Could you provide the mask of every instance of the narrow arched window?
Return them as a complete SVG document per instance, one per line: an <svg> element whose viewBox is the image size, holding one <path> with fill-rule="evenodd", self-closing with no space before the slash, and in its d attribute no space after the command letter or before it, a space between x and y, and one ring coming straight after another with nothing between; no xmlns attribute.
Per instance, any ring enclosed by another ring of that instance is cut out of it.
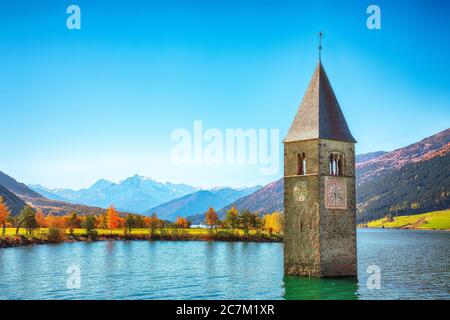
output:
<svg viewBox="0 0 450 320"><path fill-rule="evenodd" d="M335 171L335 175L339 175L340 174L339 171L339 164L338 166L339 160L339 154L336 154L335 157L335 165L336 169Z"/></svg>
<svg viewBox="0 0 450 320"><path fill-rule="evenodd" d="M306 158L305 153L297 154L297 175L305 175L306 173Z"/></svg>
<svg viewBox="0 0 450 320"><path fill-rule="evenodd" d="M302 156L301 154L297 154L297 175L303 175L303 167L302 163L303 161Z"/></svg>
<svg viewBox="0 0 450 320"><path fill-rule="evenodd" d="M331 152L330 159L330 174L332 175L336 175L337 171L336 154L332 153Z"/></svg>
<svg viewBox="0 0 450 320"><path fill-rule="evenodd" d="M306 167L306 156L304 152L302 155L303 160L302 163L303 170L302 170L304 175L306 175L307 172Z"/></svg>
<svg viewBox="0 0 450 320"><path fill-rule="evenodd" d="M344 155L335 153L331 153L330 156L330 160L329 165L330 175L338 175L342 176L344 173Z"/></svg>
<svg viewBox="0 0 450 320"><path fill-rule="evenodd" d="M333 175L333 154L330 154L329 165L329 174L332 175Z"/></svg>
<svg viewBox="0 0 450 320"><path fill-rule="evenodd" d="M338 169L338 173L337 174L341 176L343 175L343 163L344 159L343 155L339 155L338 160L337 167Z"/></svg>

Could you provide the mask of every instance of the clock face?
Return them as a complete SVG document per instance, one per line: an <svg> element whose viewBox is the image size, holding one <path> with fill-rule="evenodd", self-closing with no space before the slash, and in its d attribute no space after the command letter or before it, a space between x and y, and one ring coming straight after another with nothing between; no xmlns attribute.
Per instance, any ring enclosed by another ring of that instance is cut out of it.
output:
<svg viewBox="0 0 450 320"><path fill-rule="evenodd" d="M335 209L346 209L346 187L345 180L341 178L333 177L326 177L325 184L325 202L326 208Z"/></svg>
<svg viewBox="0 0 450 320"><path fill-rule="evenodd" d="M307 200L307 183L304 181L300 181L294 186L293 193L294 199L297 201L302 202Z"/></svg>

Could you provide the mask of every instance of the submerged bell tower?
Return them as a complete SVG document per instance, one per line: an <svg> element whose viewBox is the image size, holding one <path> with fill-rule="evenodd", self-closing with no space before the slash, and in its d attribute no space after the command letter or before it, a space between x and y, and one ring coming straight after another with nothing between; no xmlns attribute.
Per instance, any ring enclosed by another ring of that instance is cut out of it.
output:
<svg viewBox="0 0 450 320"><path fill-rule="evenodd" d="M286 275L293 275L317 277L357 276L356 239L355 155L355 140L350 131L321 61L320 53L322 45L319 45L319 61L293 122L284 141L284 206L285 220L284 267Z"/></svg>

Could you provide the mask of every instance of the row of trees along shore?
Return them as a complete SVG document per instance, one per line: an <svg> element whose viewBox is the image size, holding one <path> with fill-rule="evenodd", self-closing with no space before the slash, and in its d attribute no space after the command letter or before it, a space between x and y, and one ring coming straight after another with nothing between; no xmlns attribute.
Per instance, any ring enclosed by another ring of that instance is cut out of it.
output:
<svg viewBox="0 0 450 320"><path fill-rule="evenodd" d="M168 229L186 229L191 227L192 223L179 215L174 223L160 219L155 212L150 217L134 214L126 214L120 213L111 205L102 215L85 215L75 212L63 216L59 216L50 214L46 215L39 209L35 210L28 205L24 207L19 215L12 216L8 208L0 196L0 217L1 235L5 237L5 231L7 227L16 229L14 234L18 235L21 228L25 229L25 234L31 236L37 231L42 234L41 229L45 229L49 238L51 237L55 240L62 240L67 231L73 238L75 229L85 229L84 235L93 239L98 237L98 230L108 230L111 236L114 230L123 230L123 236L129 236L136 229L147 229L149 238ZM233 206L227 213L225 219L220 220L215 210L210 207L206 213L204 224L208 227L210 236L217 234L219 229L225 229L235 235L243 234L246 238L252 229L258 236L264 231L271 235L283 235L283 215L277 212L261 216L248 210L239 211Z"/></svg>

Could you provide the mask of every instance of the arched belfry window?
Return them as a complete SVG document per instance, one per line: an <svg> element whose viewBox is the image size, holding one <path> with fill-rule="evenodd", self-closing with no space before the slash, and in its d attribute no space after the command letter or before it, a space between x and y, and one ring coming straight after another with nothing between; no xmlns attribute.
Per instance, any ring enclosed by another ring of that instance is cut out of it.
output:
<svg viewBox="0 0 450 320"><path fill-rule="evenodd" d="M332 176L334 173L334 158L333 154L330 154L329 165L329 172Z"/></svg>
<svg viewBox="0 0 450 320"><path fill-rule="evenodd" d="M338 171L338 175L343 175L343 155L338 155L337 166Z"/></svg>
<svg viewBox="0 0 450 320"><path fill-rule="evenodd" d="M303 173L305 176L307 172L306 167L306 156L304 152L302 155L303 159L302 163L303 169Z"/></svg>
<svg viewBox="0 0 450 320"><path fill-rule="evenodd" d="M332 153L330 154L329 163L329 167L330 175L340 175L340 176L344 175L344 155L337 153Z"/></svg>
<svg viewBox="0 0 450 320"><path fill-rule="evenodd" d="M298 153L297 156L297 175L305 175L306 173L306 157L305 153Z"/></svg>

